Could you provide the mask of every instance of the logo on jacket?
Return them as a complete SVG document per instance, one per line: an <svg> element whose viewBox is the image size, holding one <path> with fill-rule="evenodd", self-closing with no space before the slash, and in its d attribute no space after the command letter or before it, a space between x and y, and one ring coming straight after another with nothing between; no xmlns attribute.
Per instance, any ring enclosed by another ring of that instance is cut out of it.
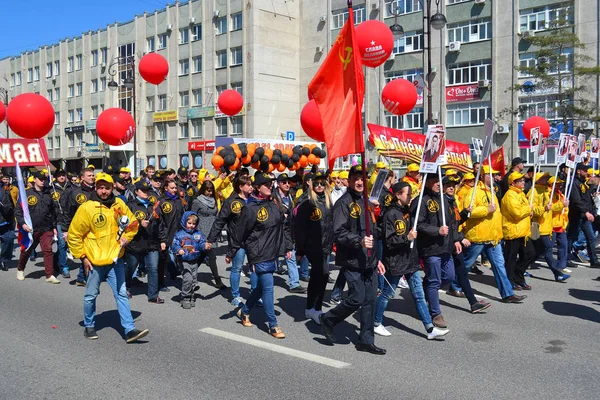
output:
<svg viewBox="0 0 600 400"><path fill-rule="evenodd" d="M489 204L489 200L487 196L486 194L486 196L482 198L482 201L483 205L488 206Z"/></svg>
<svg viewBox="0 0 600 400"><path fill-rule="evenodd" d="M406 231L406 225L405 221L401 220L397 220L394 222L395 230L397 235L401 235L405 233Z"/></svg>
<svg viewBox="0 0 600 400"><path fill-rule="evenodd" d="M100 228L104 227L107 223L108 218L103 214L101 213L97 213L99 214L95 214L92 218L92 221L94 225L96 228Z"/></svg>
<svg viewBox="0 0 600 400"><path fill-rule="evenodd" d="M75 200L76 200L77 203L81 205L82 204L88 200L87 196L85 194L81 193L77 195Z"/></svg>
<svg viewBox="0 0 600 400"><path fill-rule="evenodd" d="M265 207L261 207L258 211L257 216L257 221L261 222L265 222L268 218L269 217L267 209Z"/></svg>
<svg viewBox="0 0 600 400"><path fill-rule="evenodd" d="M435 212L439 211L440 208L438 202L432 199L429 199L427 202L427 207L430 212Z"/></svg>
<svg viewBox="0 0 600 400"><path fill-rule="evenodd" d="M581 192L585 194L587 190L586 186L585 184L581 184L580 186L581 190Z"/></svg>
<svg viewBox="0 0 600 400"><path fill-rule="evenodd" d="M191 189L190 187L187 191L188 196L192 197L194 194L192 187Z"/></svg>
<svg viewBox="0 0 600 400"><path fill-rule="evenodd" d="M319 208L315 208L312 213L309 219L314 222L321 220L322 216L322 213L320 209Z"/></svg>
<svg viewBox="0 0 600 400"><path fill-rule="evenodd" d="M384 205L385 207L389 207L391 205L393 198L394 197L390 194L386 194L386 196L384 198Z"/></svg>
<svg viewBox="0 0 600 400"><path fill-rule="evenodd" d="M201 238L201 235L197 234L195 235L193 235L193 239L196 240L201 240L202 236Z"/></svg>
<svg viewBox="0 0 600 400"><path fill-rule="evenodd" d="M136 219L140 220L144 220L146 218L146 214L143 211L139 210L137 211L136 211L134 215L135 215Z"/></svg>
<svg viewBox="0 0 600 400"><path fill-rule="evenodd" d="M239 214L240 213L242 209L242 205L240 201L236 200L231 203L230 208L231 212L235 214Z"/></svg>
<svg viewBox="0 0 600 400"><path fill-rule="evenodd" d="M36 196L32 195L30 195L29 197L28 195L27 201L28 205L33 206L37 204L38 200Z"/></svg>
<svg viewBox="0 0 600 400"><path fill-rule="evenodd" d="M167 214L172 212L172 204L168 202L164 202L162 205L162 211Z"/></svg>
<svg viewBox="0 0 600 400"><path fill-rule="evenodd" d="M362 208L357 203L353 202L349 204L350 216L353 218L359 218L362 213Z"/></svg>
<svg viewBox="0 0 600 400"><path fill-rule="evenodd" d="M57 191L55 191L51 194L52 200L57 201L59 201L60 197L60 193Z"/></svg>
<svg viewBox="0 0 600 400"><path fill-rule="evenodd" d="M152 204L156 203L157 199L156 196L152 195L150 196L149 197L149 202Z"/></svg>

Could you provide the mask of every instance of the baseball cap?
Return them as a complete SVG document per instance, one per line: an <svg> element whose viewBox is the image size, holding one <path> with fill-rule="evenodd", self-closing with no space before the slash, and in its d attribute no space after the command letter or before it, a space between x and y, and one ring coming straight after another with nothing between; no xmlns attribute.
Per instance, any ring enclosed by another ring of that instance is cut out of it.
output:
<svg viewBox="0 0 600 400"><path fill-rule="evenodd" d="M524 177L524 174L522 174L518 172L512 172L508 177L508 183L510 184L514 182L516 180L520 179Z"/></svg>
<svg viewBox="0 0 600 400"><path fill-rule="evenodd" d="M54 177L66 176L67 175L66 171L65 171L62 169L57 169L54 173Z"/></svg>
<svg viewBox="0 0 600 400"><path fill-rule="evenodd" d="M288 181L289 179L289 177L287 173L283 173L279 175L278 175L276 179L277 182Z"/></svg>
<svg viewBox="0 0 600 400"><path fill-rule="evenodd" d="M385 163L381 161L377 162L375 167L378 169L382 169L386 167Z"/></svg>
<svg viewBox="0 0 600 400"><path fill-rule="evenodd" d="M484 165L482 171L485 174L489 174L490 172L490 166L488 165ZM492 174L497 174L500 172L498 171L493 169L491 170Z"/></svg>
<svg viewBox="0 0 600 400"><path fill-rule="evenodd" d="M47 178L47 176L41 171L36 171L31 175L35 178L42 180L46 180Z"/></svg>
<svg viewBox="0 0 600 400"><path fill-rule="evenodd" d="M458 172L454 169L450 168L445 171L445 176L449 176L458 175Z"/></svg>
<svg viewBox="0 0 600 400"><path fill-rule="evenodd" d="M588 168L587 167L584 163L577 163L576 168L576 170L582 170L587 171Z"/></svg>
<svg viewBox="0 0 600 400"><path fill-rule="evenodd" d="M131 172L130 168L126 167L121 167L119 171L119 172L124 173L131 173Z"/></svg>
<svg viewBox="0 0 600 400"><path fill-rule="evenodd" d="M95 166L92 164L88 164L86 168L95 169Z"/></svg>
<svg viewBox="0 0 600 400"><path fill-rule="evenodd" d="M442 180L442 185L455 185L457 184L459 180L458 177L454 176L444 176Z"/></svg>
<svg viewBox="0 0 600 400"><path fill-rule="evenodd" d="M303 178L303 182L305 183L310 180L314 180L315 178L315 174L311 172L305 174Z"/></svg>
<svg viewBox="0 0 600 400"><path fill-rule="evenodd" d="M115 181L113 182L118 183L122 185L125 185L126 183L125 179L120 177L117 177L112 179Z"/></svg>
<svg viewBox="0 0 600 400"><path fill-rule="evenodd" d="M272 180L268 174L263 172L256 172L254 176L253 186L259 187L262 185L267 184L272 182Z"/></svg>
<svg viewBox="0 0 600 400"><path fill-rule="evenodd" d="M106 165L103 169L103 171L102 172L106 174L110 174L114 173L115 170L113 166L111 165ZM113 183L115 182L110 182Z"/></svg>
<svg viewBox="0 0 600 400"><path fill-rule="evenodd" d="M517 165L523 163L524 165L525 161L520 157L516 157L512 160L511 165L511 167L513 167Z"/></svg>
<svg viewBox="0 0 600 400"><path fill-rule="evenodd" d="M112 176L107 173L103 172L100 172L102 173L98 173L95 177L95 180L96 182L103 181L113 184L114 182Z"/></svg>
<svg viewBox="0 0 600 400"><path fill-rule="evenodd" d="M330 176L333 180L334 179L339 177L339 172L337 171L332 171L334 172L331 172Z"/></svg>
<svg viewBox="0 0 600 400"><path fill-rule="evenodd" d="M474 174L470 172L466 173L463 177L463 180L474 180L475 178Z"/></svg>
<svg viewBox="0 0 600 400"><path fill-rule="evenodd" d="M408 165L407 170L409 172L418 172L420 168L418 163L412 163Z"/></svg>
<svg viewBox="0 0 600 400"><path fill-rule="evenodd" d="M356 165L352 166L349 172L349 176L351 176L357 174L362 175L363 171L362 166L360 165Z"/></svg>
<svg viewBox="0 0 600 400"><path fill-rule="evenodd" d="M547 172L537 172L535 176L535 182L536 182L541 179L549 176L549 173Z"/></svg>
<svg viewBox="0 0 600 400"><path fill-rule="evenodd" d="M321 171L315 172L313 180L322 179L327 179L327 175Z"/></svg>
<svg viewBox="0 0 600 400"><path fill-rule="evenodd" d="M349 175L348 171L341 171L338 176L341 179L348 179Z"/></svg>
<svg viewBox="0 0 600 400"><path fill-rule="evenodd" d="M138 180L140 181L136 182L135 187L134 185L135 190L149 190L150 188L150 187L147 182L148 181L142 180Z"/></svg>
<svg viewBox="0 0 600 400"><path fill-rule="evenodd" d="M564 183L565 181L561 179L556 177L557 176L553 176L549 178L548 183L548 184L552 185L556 180L556 183L561 184L559 183Z"/></svg>
<svg viewBox="0 0 600 400"><path fill-rule="evenodd" d="M185 167L180 167L177 172L177 175L187 175L188 173L188 169Z"/></svg>
<svg viewBox="0 0 600 400"><path fill-rule="evenodd" d="M402 182L402 181L397 183L392 186L392 190L394 194L399 193L402 189L406 187L410 187L410 184L406 182Z"/></svg>

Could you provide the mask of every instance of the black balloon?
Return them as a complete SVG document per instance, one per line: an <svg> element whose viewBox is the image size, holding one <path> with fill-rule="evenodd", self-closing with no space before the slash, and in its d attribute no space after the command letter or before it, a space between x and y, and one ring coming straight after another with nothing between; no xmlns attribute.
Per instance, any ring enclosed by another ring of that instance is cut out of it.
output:
<svg viewBox="0 0 600 400"><path fill-rule="evenodd" d="M260 165L260 170L264 171L262 172L267 172L269 168L269 163L267 162L265 163L261 162Z"/></svg>
<svg viewBox="0 0 600 400"><path fill-rule="evenodd" d="M240 149L241 151L241 149L245 149L247 148L247 144L245 143L239 143L238 146Z"/></svg>
<svg viewBox="0 0 600 400"><path fill-rule="evenodd" d="M281 150L280 149L276 149L274 150L273 151L273 155L281 156L282 154Z"/></svg>
<svg viewBox="0 0 600 400"><path fill-rule="evenodd" d="M287 167L289 168L293 167L295 163L294 163L293 159L290 158L287 162Z"/></svg>
<svg viewBox="0 0 600 400"><path fill-rule="evenodd" d="M246 148L242 149L240 148L241 153L241 157L243 158L247 156L248 154L248 152Z"/></svg>
<svg viewBox="0 0 600 400"><path fill-rule="evenodd" d="M315 156L319 157L320 152L320 148L318 147L314 147L311 152L311 154L315 155Z"/></svg>
<svg viewBox="0 0 600 400"><path fill-rule="evenodd" d="M306 156L310 155L310 148L306 147L302 147L302 155L305 155Z"/></svg>
<svg viewBox="0 0 600 400"><path fill-rule="evenodd" d="M300 145L296 145L295 147L294 145L293 152L295 154L297 154L301 155L302 153L302 146Z"/></svg>
<svg viewBox="0 0 600 400"><path fill-rule="evenodd" d="M286 165L287 163L290 159L290 157L286 154L282 154L281 157L281 162L285 163Z"/></svg>
<svg viewBox="0 0 600 400"><path fill-rule="evenodd" d="M258 154L260 158L261 157L265 154L264 150L265 149L261 147L257 147L255 151L255 154Z"/></svg>
<svg viewBox="0 0 600 400"><path fill-rule="evenodd" d="M244 168L245 167L249 167L252 165L250 164L242 164Z"/></svg>
<svg viewBox="0 0 600 400"><path fill-rule="evenodd" d="M326 156L326 152L323 148L322 150L321 148L319 157L321 158L325 158Z"/></svg>
<svg viewBox="0 0 600 400"><path fill-rule="evenodd" d="M220 149L218 155L222 157L225 157L228 153L226 149L224 148L222 149Z"/></svg>
<svg viewBox="0 0 600 400"><path fill-rule="evenodd" d="M291 159L294 163L299 161L300 157L300 155L296 153L294 153L291 158Z"/></svg>
<svg viewBox="0 0 600 400"><path fill-rule="evenodd" d="M227 154L224 158L224 164L227 166L231 166L235 163L236 159L236 158L234 154Z"/></svg>
<svg viewBox="0 0 600 400"><path fill-rule="evenodd" d="M228 152L234 152L233 147L231 145L227 145L223 147L225 148L224 149Z"/></svg>
<svg viewBox="0 0 600 400"><path fill-rule="evenodd" d="M274 154L272 157L271 162L274 164L279 164L281 161L281 157L278 155Z"/></svg>
<svg viewBox="0 0 600 400"><path fill-rule="evenodd" d="M261 164L268 163L269 161L269 157L267 155L263 155L260 160L261 162Z"/></svg>
<svg viewBox="0 0 600 400"><path fill-rule="evenodd" d="M260 156L259 155L255 153L252 157L251 162L252 160L252 163L258 162L260 160Z"/></svg>

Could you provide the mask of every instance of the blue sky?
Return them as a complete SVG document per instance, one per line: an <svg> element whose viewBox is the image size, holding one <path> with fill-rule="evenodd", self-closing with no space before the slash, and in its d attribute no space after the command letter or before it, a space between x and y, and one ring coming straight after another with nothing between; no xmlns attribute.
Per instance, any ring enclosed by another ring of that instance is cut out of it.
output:
<svg viewBox="0 0 600 400"><path fill-rule="evenodd" d="M0 6L0 59L8 56L17 55L26 50L37 49L40 45L56 43L62 38L78 36L90 30L102 29L116 21L123 22L133 19L136 14L141 14L145 11L152 12L158 9L164 9L168 1L163 0L59 0L55 1L43 0L2 0ZM174 0L168 2L174 4Z"/></svg>

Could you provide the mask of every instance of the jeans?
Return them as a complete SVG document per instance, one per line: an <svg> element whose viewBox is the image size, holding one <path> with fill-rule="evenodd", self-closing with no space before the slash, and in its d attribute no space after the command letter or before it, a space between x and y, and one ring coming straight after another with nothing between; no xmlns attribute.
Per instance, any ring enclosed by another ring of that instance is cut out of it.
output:
<svg viewBox="0 0 600 400"><path fill-rule="evenodd" d="M240 287L241 273L246 253L245 249L239 248L232 260L232 264L230 274L230 283L232 295L233 299L240 297Z"/></svg>
<svg viewBox="0 0 600 400"><path fill-rule="evenodd" d="M568 241L566 232L553 232L552 237L552 243L556 243L557 247L557 253L556 268L560 270L567 268L568 248Z"/></svg>
<svg viewBox="0 0 600 400"><path fill-rule="evenodd" d="M556 278L563 274L557 270L556 263L553 256L553 245L552 236L548 235L545 235L540 237L538 240L534 241L536 252L536 257L542 254L546 262Z"/></svg>
<svg viewBox="0 0 600 400"><path fill-rule="evenodd" d="M295 250L292 250L292 257L289 259L285 259L286 265L287 265L288 279L287 283L289 288L294 288L299 286L299 275L298 266L296 262L296 254Z"/></svg>
<svg viewBox="0 0 600 400"><path fill-rule="evenodd" d="M96 304L96 299L98 295L100 283L105 279L113 291L116 302L121 324L126 334L135 329L133 318L131 313L130 306L125 285L125 278L124 265L121 260L117 260L117 263L107 266L95 267L88 273L84 299L84 327L89 327L93 328L95 326Z"/></svg>
<svg viewBox="0 0 600 400"><path fill-rule="evenodd" d="M300 263L299 272L300 278L307 279L309 279L309 262L308 258L305 256L301 259Z"/></svg>
<svg viewBox="0 0 600 400"><path fill-rule="evenodd" d="M425 298L421 277L418 271L413 273L405 275L419 316L426 330L433 327L432 321ZM383 320L383 315L390 300L394 295L402 275L391 276L387 271L385 276L390 284L385 286L377 301L375 309L374 320L375 325L380 325Z"/></svg>
<svg viewBox="0 0 600 400"><path fill-rule="evenodd" d="M153 251L149 251L145 253L138 253L126 251L124 256L124 260L126 264L126 287L130 289L133 275L136 269L141 263L143 259L146 268L148 280L148 299L153 299L157 298L159 294L158 279L158 269L159 253L158 249Z"/></svg>
<svg viewBox="0 0 600 400"><path fill-rule="evenodd" d="M438 291L443 284L451 282L455 276L453 257L449 254L445 254L438 256L432 256L424 257L423 259L425 267L425 278L424 283L426 297L429 305L430 314L434 317L441 314Z"/></svg>
<svg viewBox="0 0 600 400"><path fill-rule="evenodd" d="M12 223L7 223L7 224L0 226L0 262L4 262L12 260L13 256L14 246L16 235L14 231L14 227Z"/></svg>
<svg viewBox="0 0 600 400"><path fill-rule="evenodd" d="M568 248L572 249L575 241L576 241L580 231L581 230L585 236L587 251L590 258L590 263L594 264L598 263L598 258L596 254L595 245L595 235L594 235L592 223L586 219L580 219L578 218L573 221L569 220L568 233Z"/></svg>
<svg viewBox="0 0 600 400"><path fill-rule="evenodd" d="M494 245L490 243L472 243L466 250L464 261L466 270L470 271L476 260L480 254L485 254L491 263L493 273L499 293L503 299L514 295L512 285L507 275L502 247L500 244ZM460 290L460 287L454 281L451 287L455 290Z"/></svg>
<svg viewBox="0 0 600 400"><path fill-rule="evenodd" d="M378 290L381 292L383 290L385 282L384 277L383 275L378 274ZM383 253L383 241L378 239L377 243L379 255L379 261L381 261Z"/></svg>
<svg viewBox="0 0 600 400"><path fill-rule="evenodd" d="M278 326L278 325L274 310L274 281L272 272L267 272L265 273L253 273L257 278L257 285L256 289L251 291L250 295L246 302L242 308L242 313L249 315L253 307L257 304L258 300L262 297L264 309L270 329ZM276 263L275 259L272 263Z"/></svg>
<svg viewBox="0 0 600 400"><path fill-rule="evenodd" d="M57 247L57 251L54 255L54 265L61 268L62 273L69 273L69 267L67 263L67 250L68 248L66 240L63 237L63 230L61 225L57 223L57 240L58 238Z"/></svg>

